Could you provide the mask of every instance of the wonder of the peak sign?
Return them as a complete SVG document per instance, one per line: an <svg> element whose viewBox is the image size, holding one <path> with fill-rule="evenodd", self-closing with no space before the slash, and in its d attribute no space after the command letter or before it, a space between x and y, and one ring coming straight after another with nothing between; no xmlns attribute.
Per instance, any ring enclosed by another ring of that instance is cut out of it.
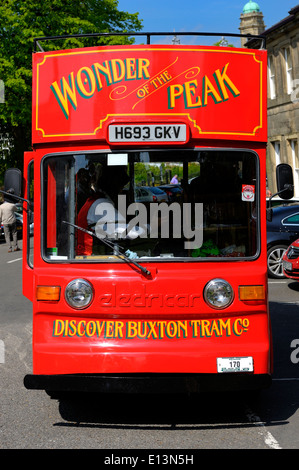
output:
<svg viewBox="0 0 299 470"><path fill-rule="evenodd" d="M193 139L233 139L265 142L267 138L266 129L266 51L218 47L137 45L131 46L109 46L35 53L33 57L33 143L90 140L106 141L113 145L128 143L133 145L147 142L163 144L185 143Z"/></svg>

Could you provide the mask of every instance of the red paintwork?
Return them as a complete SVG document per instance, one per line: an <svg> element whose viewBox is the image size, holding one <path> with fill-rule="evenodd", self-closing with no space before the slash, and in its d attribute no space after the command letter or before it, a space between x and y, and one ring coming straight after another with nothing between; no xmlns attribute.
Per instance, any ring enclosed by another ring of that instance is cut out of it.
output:
<svg viewBox="0 0 299 470"><path fill-rule="evenodd" d="M107 141L107 125L115 123L185 122L190 129L191 139L213 139L263 141L267 141L266 110L265 102L266 94L266 51L231 48L187 46L153 46L114 46L50 52L46 53L36 53L33 57L33 112L32 127L33 143L88 141ZM105 73L99 74L99 66L105 69ZM246 119L240 119L240 114L246 115Z"/></svg>
<svg viewBox="0 0 299 470"><path fill-rule="evenodd" d="M260 195L266 194L266 172L265 168L267 132L266 111L266 51L245 49L187 46L111 46L45 53L35 53L33 59L33 153L35 178L34 225L34 269L29 268L26 261L26 242L24 261L24 294L33 301L33 374L164 372L191 372L216 373L216 357L254 356L254 374L266 374L271 372L270 324L267 299L267 284L265 198L261 197L260 210L262 214L260 240L261 247L260 256L252 261L204 262L204 270L201 263L150 263L152 276L146 278L126 264L49 264L41 257L40 202L41 185L40 168L42 157L47 153L111 148L107 139L108 125L112 123L149 123L166 122L186 123L189 131L188 142L180 146L243 148L255 150L260 158ZM89 76L93 64L108 62L118 58L120 66L128 59L125 79L107 87L107 82L102 76L102 89L98 92L90 74L90 84L81 82L73 92L74 108L68 98L63 112L51 88L55 82L58 88L63 77L73 80ZM203 298L203 289L207 282L216 277L226 279L234 287L235 300L226 310L218 311L208 307ZM68 306L64 298L65 285L78 277L88 279L94 286L95 298L92 304L84 311L76 311ZM237 289L241 285L265 285L266 301L240 302ZM61 299L57 302L39 302L34 299L36 285L61 285ZM225 85L228 96L220 97L221 86L216 89L215 73L221 74L226 66L228 75L238 92L234 93ZM186 99L181 95L171 104L170 86L176 85L176 90L188 92L189 108L185 107ZM153 330L147 338L136 337L133 322ZM209 84L206 106L203 106L202 84L204 75ZM134 79L136 63L144 69L145 78ZM222 334L218 336L221 320L228 321L229 330L222 329ZM193 321L210 322L197 324L205 328L195 333ZM78 93L79 87L93 95L85 98ZM174 337L173 329L178 327L180 321L180 337ZM25 177L30 157L27 153L25 160ZM66 335L60 334L62 325L69 328ZM208 335L207 325L213 328L212 335ZM158 329L162 338L153 338ZM108 329L103 337L101 326Z"/></svg>
<svg viewBox="0 0 299 470"><path fill-rule="evenodd" d="M286 251L283 257L283 260L286 261L292 265L292 269L290 270L284 270L284 273L286 277L297 280L299 279L299 257L293 259L289 259L288 257L288 253L290 250L292 246L298 249L299 249L299 239L298 239L293 242L292 243Z"/></svg>

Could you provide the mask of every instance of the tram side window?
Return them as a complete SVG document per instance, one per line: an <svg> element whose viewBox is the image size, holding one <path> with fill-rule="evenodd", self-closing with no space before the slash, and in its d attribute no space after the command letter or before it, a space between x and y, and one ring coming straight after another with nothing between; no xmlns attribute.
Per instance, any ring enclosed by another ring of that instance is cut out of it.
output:
<svg viewBox="0 0 299 470"><path fill-rule="evenodd" d="M46 257L57 260L72 258L73 254L73 242L72 238L74 233L73 229L70 231L66 223L74 210L72 199L73 192L69 186L71 181L70 174L72 171L72 164L73 158L52 158L47 160L47 165L44 166L44 179L45 183L43 195L44 200L43 223L43 234L45 242L44 249Z"/></svg>
<svg viewBox="0 0 299 470"><path fill-rule="evenodd" d="M45 182L42 195L44 203L43 230L45 258L58 262L65 260L107 262L119 261L120 254L125 254L128 258L169 261L188 258L193 261L227 257L251 257L256 255L258 247L257 239L258 229L258 192L257 155L249 151L213 151L183 150L157 151L122 153L95 153L49 157L45 159L43 170Z"/></svg>
<svg viewBox="0 0 299 470"><path fill-rule="evenodd" d="M33 206L34 184L34 163L35 162L31 161L28 167L27 184L28 191L27 189L28 200L32 203L32 207L28 206L27 224L28 242L27 258L27 262L30 267L33 267L33 229L34 231L33 224Z"/></svg>

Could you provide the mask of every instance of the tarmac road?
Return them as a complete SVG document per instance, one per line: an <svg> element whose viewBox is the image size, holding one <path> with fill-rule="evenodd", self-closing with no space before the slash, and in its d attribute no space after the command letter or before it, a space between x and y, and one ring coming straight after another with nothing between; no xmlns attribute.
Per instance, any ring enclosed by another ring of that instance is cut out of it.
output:
<svg viewBox="0 0 299 470"><path fill-rule="evenodd" d="M117 455L116 449L124 451L129 457L137 449L151 449L151 454L157 453L155 464L165 450L176 449L186 458L186 452L193 454L199 449L297 449L299 445L298 431L299 427L299 363L293 341L297 339L299 349L299 288L297 282L269 280L270 307L273 330L275 371L271 388L262 392L258 400L243 394L229 394L217 393L193 397L183 396L100 396L74 400L52 400L44 391L27 391L23 385L23 376L31 372L31 303L22 295L21 278L21 252L7 253L6 243L0 243L0 276L0 449L102 449L97 463L105 463L105 459L115 459ZM139 460L139 466L149 462Z"/></svg>

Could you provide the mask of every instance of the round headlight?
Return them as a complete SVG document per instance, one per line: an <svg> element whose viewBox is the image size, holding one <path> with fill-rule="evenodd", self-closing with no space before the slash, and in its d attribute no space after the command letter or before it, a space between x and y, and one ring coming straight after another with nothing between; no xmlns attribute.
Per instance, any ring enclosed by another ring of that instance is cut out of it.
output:
<svg viewBox="0 0 299 470"><path fill-rule="evenodd" d="M207 303L212 307L218 309L222 309L228 307L232 303L234 296L233 290L230 284L226 281L222 279L214 279L209 282L205 287L204 292L204 298Z"/></svg>
<svg viewBox="0 0 299 470"><path fill-rule="evenodd" d="M72 307L78 309L83 309L89 306L93 299L93 289L91 284L85 280L81 279L77 279L70 282L67 286L65 290L65 298L68 304Z"/></svg>

